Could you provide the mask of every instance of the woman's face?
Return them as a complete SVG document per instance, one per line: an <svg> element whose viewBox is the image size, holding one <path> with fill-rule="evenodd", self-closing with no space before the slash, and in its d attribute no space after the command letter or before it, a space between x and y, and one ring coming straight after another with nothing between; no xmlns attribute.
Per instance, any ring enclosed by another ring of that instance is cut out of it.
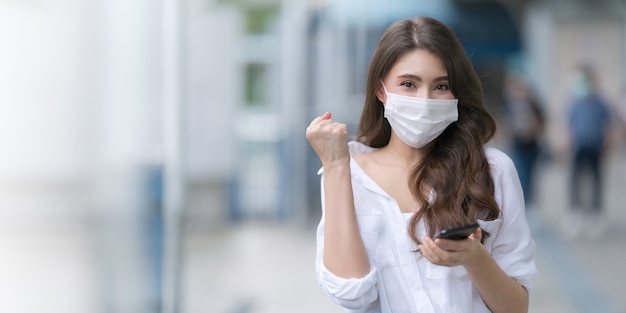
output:
<svg viewBox="0 0 626 313"><path fill-rule="evenodd" d="M454 99L454 96L450 90L447 71L441 59L436 55L424 49L419 49L407 53L397 61L383 80L384 84L388 92L408 96L429 99ZM381 102L386 103L386 94L382 86L375 94Z"/></svg>

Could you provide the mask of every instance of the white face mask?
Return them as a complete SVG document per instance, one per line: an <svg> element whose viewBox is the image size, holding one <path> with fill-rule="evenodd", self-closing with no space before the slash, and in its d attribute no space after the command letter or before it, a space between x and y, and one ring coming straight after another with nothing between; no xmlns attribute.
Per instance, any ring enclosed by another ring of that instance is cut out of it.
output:
<svg viewBox="0 0 626 313"><path fill-rule="evenodd" d="M387 118L395 134L406 144L415 148L421 148L436 138L452 123L458 120L458 108L457 110L458 99L445 100L435 99L425 99L389 93L383 84L387 97L384 112L384 117Z"/></svg>

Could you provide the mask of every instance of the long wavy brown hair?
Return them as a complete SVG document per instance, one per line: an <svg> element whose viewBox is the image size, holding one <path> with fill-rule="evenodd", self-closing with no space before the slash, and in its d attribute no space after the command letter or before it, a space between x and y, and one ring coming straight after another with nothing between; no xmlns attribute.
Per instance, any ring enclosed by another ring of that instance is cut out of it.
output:
<svg viewBox="0 0 626 313"><path fill-rule="evenodd" d="M424 157L412 170L408 182L420 208L409 221L408 232L413 240L419 243L416 233L416 228L420 220L424 221L427 233L432 237L438 231L473 223L478 219L487 220L497 219L501 211L494 197L494 183L490 173L490 168L484 152L484 145L494 136L497 124L483 102L482 86L479 78L455 35L447 26L432 18L426 17L419 17L399 21L390 26L383 34L372 58L369 68L365 102L359 124L356 140L374 148L381 148L388 144L391 133L391 127L384 115L384 107L376 95L376 91L381 88L381 82L398 60L407 53L419 49L423 49L439 56L447 69L451 91L458 100L458 120L447 127L445 131L430 144ZM435 192L432 201L427 198L431 191ZM489 236L488 232L483 232L483 240Z"/></svg>

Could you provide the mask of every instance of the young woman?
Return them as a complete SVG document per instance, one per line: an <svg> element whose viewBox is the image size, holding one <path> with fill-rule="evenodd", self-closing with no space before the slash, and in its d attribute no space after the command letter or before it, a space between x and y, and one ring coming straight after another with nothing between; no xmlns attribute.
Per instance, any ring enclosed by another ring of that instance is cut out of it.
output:
<svg viewBox="0 0 626 313"><path fill-rule="evenodd" d="M430 17L398 21L385 31L373 56L369 69L365 102L356 141L348 142L346 125L333 121L328 112L312 121L305 135L322 162L322 218L318 228L317 274L320 284L332 299L350 312L392 312L396 313L439 312L527 312L532 278L536 274L534 246L525 217L523 195L515 169L509 157L498 150L485 146L495 133L495 122L483 103L480 81L453 32L446 26ZM439 231L473 223L481 226L463 240L432 239Z"/></svg>

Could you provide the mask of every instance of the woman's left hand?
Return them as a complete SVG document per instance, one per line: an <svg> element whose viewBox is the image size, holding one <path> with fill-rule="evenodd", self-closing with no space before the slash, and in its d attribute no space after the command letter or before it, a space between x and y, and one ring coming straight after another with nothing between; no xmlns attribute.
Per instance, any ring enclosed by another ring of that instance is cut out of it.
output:
<svg viewBox="0 0 626 313"><path fill-rule="evenodd" d="M483 247L481 243L482 233L480 228L477 228L467 239L459 240L452 240L439 238L434 240L427 236L422 237L419 247L421 254L434 264L449 267L461 265L466 266L472 264L479 254L479 250Z"/></svg>

